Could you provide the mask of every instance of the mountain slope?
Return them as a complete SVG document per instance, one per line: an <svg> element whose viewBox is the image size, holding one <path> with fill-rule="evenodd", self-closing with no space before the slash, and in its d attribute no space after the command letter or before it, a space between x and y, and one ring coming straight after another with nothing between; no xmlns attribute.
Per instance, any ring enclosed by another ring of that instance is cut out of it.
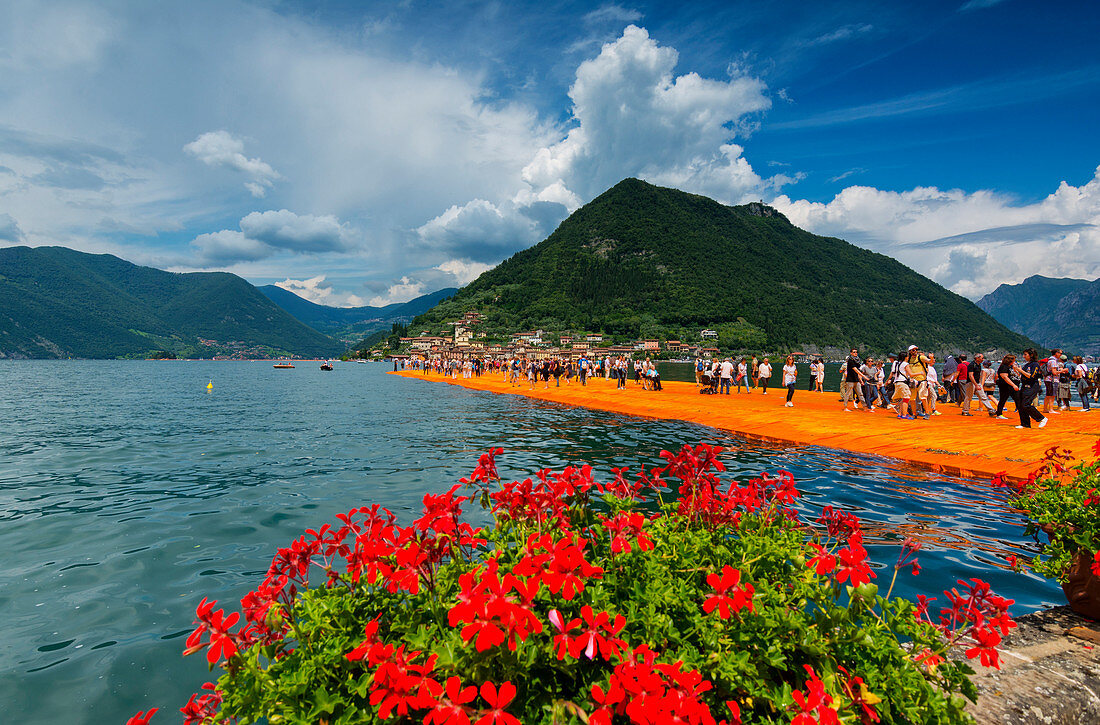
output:
<svg viewBox="0 0 1100 725"><path fill-rule="evenodd" d="M1004 284L978 301L977 305L1007 326L1049 347L1061 347L1071 353L1100 354L1100 279L1093 281L1063 278L1057 279L1034 275L1015 285Z"/></svg>
<svg viewBox="0 0 1100 725"><path fill-rule="evenodd" d="M236 347L262 347L271 352L310 355L329 355L341 349L339 343L294 319L238 276L222 272L178 274L136 265L110 255L92 255L61 247L15 247L0 249L0 357L116 357L139 356L155 351L190 354L207 349L198 339L216 340L223 351Z"/></svg>
<svg viewBox="0 0 1100 725"><path fill-rule="evenodd" d="M666 332L697 336L699 326L737 323L762 335L746 337L753 347L791 347L806 344L841 347L856 344L879 350L898 350L914 342L928 349L1021 348L1029 341L1005 328L966 299L947 290L892 259L837 239L817 236L796 227L775 210L761 204L728 207L708 198L628 178L572 214L544 242L517 254L475 280L454 297L413 322L414 326L435 326L467 309L478 308L487 313L487 324L517 330L529 328L591 330L624 337Z"/></svg>
<svg viewBox="0 0 1100 725"><path fill-rule="evenodd" d="M321 331L334 332L347 327L384 329L394 322L405 322L424 312L442 300L453 295L458 289L448 288L427 294L404 303L397 303L380 307L369 306L342 308L320 305L304 299L293 293L275 285L258 286L260 292L300 321Z"/></svg>

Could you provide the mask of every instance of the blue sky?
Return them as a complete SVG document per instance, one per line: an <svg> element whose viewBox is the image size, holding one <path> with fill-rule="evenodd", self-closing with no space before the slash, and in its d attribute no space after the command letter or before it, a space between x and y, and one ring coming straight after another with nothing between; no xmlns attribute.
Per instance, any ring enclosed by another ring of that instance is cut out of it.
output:
<svg viewBox="0 0 1100 725"><path fill-rule="evenodd" d="M1100 5L1093 2L1038 3L1021 0L897 3L863 2L578 3L280 2L0 2L0 244L59 244L174 270L228 269L258 284L276 282L322 304L380 304L468 281L489 266L545 237L567 214L625 176L635 176L735 203L764 198L800 226L881 251L971 298L1032 275L1100 277L1100 49Z"/></svg>

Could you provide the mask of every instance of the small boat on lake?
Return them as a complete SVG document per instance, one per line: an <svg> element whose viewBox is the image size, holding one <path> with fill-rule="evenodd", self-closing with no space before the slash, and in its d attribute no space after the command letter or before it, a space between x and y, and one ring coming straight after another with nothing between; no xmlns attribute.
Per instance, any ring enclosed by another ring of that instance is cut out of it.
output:
<svg viewBox="0 0 1100 725"><path fill-rule="evenodd" d="M292 369L296 366L290 363L275 363L272 368L281 369Z"/></svg>
<svg viewBox="0 0 1100 725"><path fill-rule="evenodd" d="M325 371L331 371L334 369L332 364L328 361L324 361L320 366L320 370Z"/></svg>

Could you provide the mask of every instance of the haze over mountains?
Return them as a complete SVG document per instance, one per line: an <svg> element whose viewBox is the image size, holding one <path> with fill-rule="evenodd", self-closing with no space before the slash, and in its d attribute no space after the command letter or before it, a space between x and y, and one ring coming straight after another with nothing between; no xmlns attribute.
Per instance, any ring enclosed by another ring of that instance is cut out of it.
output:
<svg viewBox="0 0 1100 725"><path fill-rule="evenodd" d="M1046 347L1059 347L1071 354L1078 353L1100 355L1100 279L1092 281L1066 278L1051 278L1035 275L1016 285L1003 284L978 301L977 305L1010 328L1026 335Z"/></svg>
<svg viewBox="0 0 1100 725"><path fill-rule="evenodd" d="M457 293L457 288L447 288L421 296L407 302L377 307L368 306L341 308L322 305L308 301L293 293L275 285L258 286L260 292L302 322L318 330L332 335L351 334L364 334L387 328L394 322L407 322L429 309L440 301Z"/></svg>
<svg viewBox="0 0 1100 725"><path fill-rule="evenodd" d="M443 323L472 308L483 312L487 329L519 331L533 328L600 332L622 338L662 335L698 339L699 327L713 326L726 331L730 340L758 350L792 349L799 346L842 347L853 345L879 352L901 350L913 342L929 350L1021 349L1031 343L1025 336L1011 331L970 302L889 257L795 227L778 211L760 203L728 207L708 198L627 178L572 214L547 239L487 271L448 300L413 321L413 329L443 329Z"/></svg>

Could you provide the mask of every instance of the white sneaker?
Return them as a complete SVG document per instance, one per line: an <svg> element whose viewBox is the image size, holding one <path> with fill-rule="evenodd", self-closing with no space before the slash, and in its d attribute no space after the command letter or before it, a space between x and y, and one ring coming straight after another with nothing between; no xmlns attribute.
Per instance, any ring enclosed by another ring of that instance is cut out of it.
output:
<svg viewBox="0 0 1100 725"><path fill-rule="evenodd" d="M1006 416L1000 415L995 417L998 419L1003 420L1008 420L1008 418Z"/></svg>
<svg viewBox="0 0 1100 725"><path fill-rule="evenodd" d="M1049 419L1050 418L1044 418L1043 420L1038 423L1038 427L1041 428L1045 427Z"/></svg>
<svg viewBox="0 0 1100 725"><path fill-rule="evenodd" d="M786 402L785 405L785 407L793 407L793 402Z"/></svg>
<svg viewBox="0 0 1100 725"><path fill-rule="evenodd" d="M1014 427L1017 429L1026 429L1028 428L1022 425L1018 425Z"/></svg>

